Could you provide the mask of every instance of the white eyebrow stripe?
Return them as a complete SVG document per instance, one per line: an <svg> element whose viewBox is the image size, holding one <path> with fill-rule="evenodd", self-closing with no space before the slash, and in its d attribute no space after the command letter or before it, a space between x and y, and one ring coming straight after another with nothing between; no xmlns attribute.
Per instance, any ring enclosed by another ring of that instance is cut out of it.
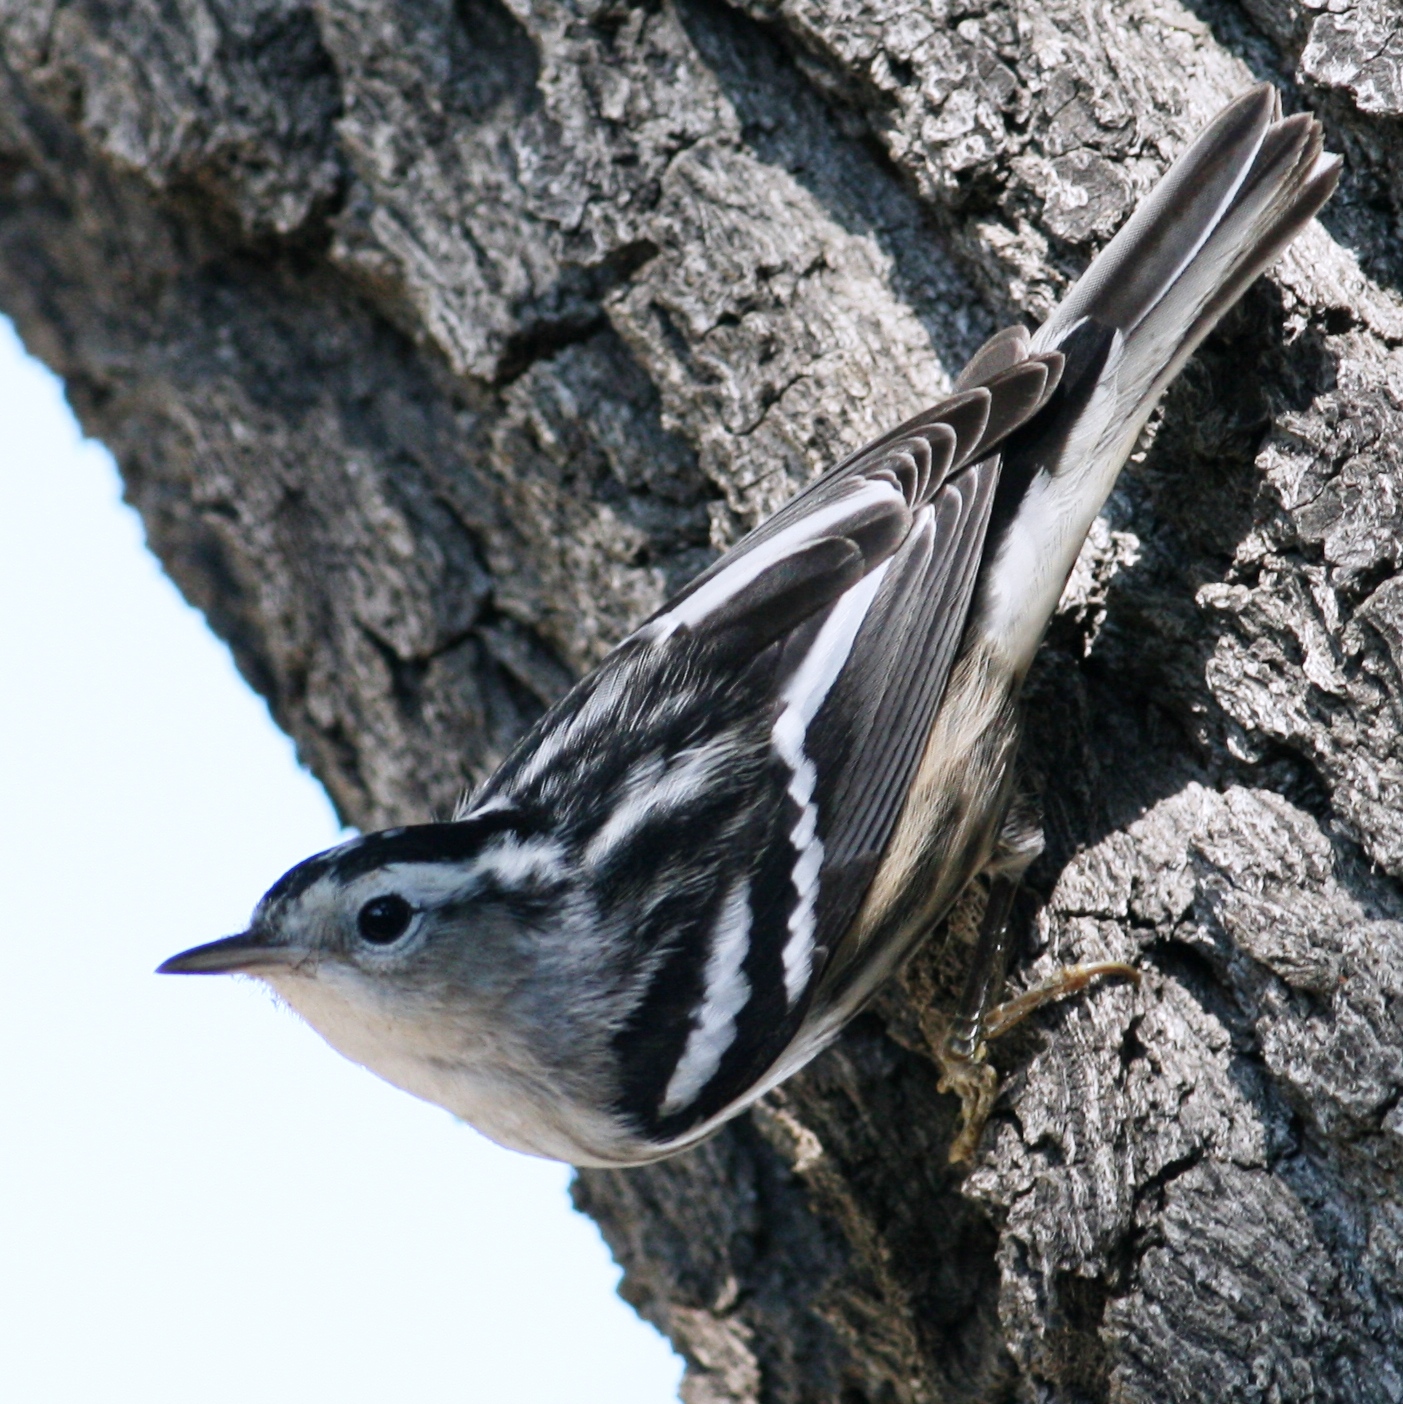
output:
<svg viewBox="0 0 1403 1404"><path fill-rule="evenodd" d="M775 751L792 771L787 793L801 811L789 837L797 853L791 879L798 899L788 919L788 936L782 955L787 1000L791 1009L808 983L812 968L816 902L825 849L817 833L817 807L814 798L818 777L816 767L804 749L807 729L846 663L857 635L889 567L890 557L840 597L833 607L805 657L781 693L782 709L770 733Z"/></svg>
<svg viewBox="0 0 1403 1404"><path fill-rule="evenodd" d="M866 506L888 499L905 502L903 495L893 483L881 479L871 480L858 477L852 480L852 489L827 506L804 516L745 554L693 593L641 630L638 636L650 642L662 642L680 627L694 627L741 591L772 565L824 535L828 528L841 523Z"/></svg>
<svg viewBox="0 0 1403 1404"><path fill-rule="evenodd" d="M623 797L590 841L584 855L586 864L595 866L607 859L613 851L653 818L675 810L705 792L714 774L723 769L734 753L736 737L734 730L729 730L703 745L678 752L665 763L661 756L654 755L635 766L625 781Z"/></svg>
<svg viewBox="0 0 1403 1404"><path fill-rule="evenodd" d="M478 872L489 874L507 888L532 880L548 884L563 881L568 874L564 847L555 840L537 838L523 839L505 837L495 841L478 855L476 867Z"/></svg>
<svg viewBox="0 0 1403 1404"><path fill-rule="evenodd" d="M714 928L712 943L705 970L705 996L682 1054L666 1088L660 1110L668 1116L693 1102L716 1072L726 1051L736 1038L736 1017L750 998L751 986L742 969L749 948L752 918L748 877L743 877L732 886Z"/></svg>

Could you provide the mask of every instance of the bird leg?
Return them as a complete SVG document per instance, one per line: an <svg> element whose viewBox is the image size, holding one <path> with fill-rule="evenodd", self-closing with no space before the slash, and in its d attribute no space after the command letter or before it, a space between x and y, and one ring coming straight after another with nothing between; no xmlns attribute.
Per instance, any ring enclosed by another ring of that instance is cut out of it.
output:
<svg viewBox="0 0 1403 1404"><path fill-rule="evenodd" d="M986 1061L985 1011L1005 978L1010 951L1009 918L1019 879L998 874L991 880L988 898L958 1010L935 1054L940 1068L939 1092L954 1092L961 1100L961 1123L948 1155L952 1165L971 1160L998 1092L998 1073Z"/></svg>
<svg viewBox="0 0 1403 1404"><path fill-rule="evenodd" d="M1140 982L1139 972L1127 963L1107 961L1069 967L1004 1003L992 1005L1005 982L1013 942L1009 919L1021 874L1043 846L1040 828L1027 826L1027 808L1016 802L1004 824L989 885L989 893L960 1004L936 1055L941 1072L938 1091L956 1093L961 1099L961 1123L948 1155L952 1165L972 1160L998 1092L998 1074L986 1061L987 1042L1004 1034L1044 1005L1082 990L1095 978L1110 977Z"/></svg>

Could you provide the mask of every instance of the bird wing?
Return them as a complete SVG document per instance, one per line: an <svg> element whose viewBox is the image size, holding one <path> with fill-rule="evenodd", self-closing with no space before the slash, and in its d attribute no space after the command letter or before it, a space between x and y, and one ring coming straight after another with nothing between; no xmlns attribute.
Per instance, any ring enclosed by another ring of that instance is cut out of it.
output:
<svg viewBox="0 0 1403 1404"><path fill-rule="evenodd" d="M1062 369L1058 354L1031 357L1021 328L986 347L981 378L841 463L804 490L641 626L619 652L617 698L652 694L656 709L646 718L592 704L598 727L658 738L679 718L671 760L638 762L618 772L621 800L583 850L611 861L610 891L639 883L649 894L635 901L629 969L644 970L634 1014L618 1041L624 1083L623 1110L661 1144L686 1134L750 1091L795 1034L827 956L846 933L900 812L950 674L967 617L999 473L997 444L1045 403ZM647 766L647 803L658 806L658 820L646 838L624 791ZM697 776L710 756L715 761L708 782L687 790L684 771Z"/></svg>
<svg viewBox="0 0 1403 1404"><path fill-rule="evenodd" d="M1001 333L978 354L955 393L843 461L792 499L659 610L539 722L473 803L478 815L503 806L543 816L582 869L582 885L610 903L600 917L630 1015L617 1033L621 1112L658 1144L686 1134L750 1091L795 1034L828 954L844 936L900 812L947 682L965 625L999 475L998 445L1047 401L1062 371L1061 353L1030 354L1028 334L1020 328Z"/></svg>

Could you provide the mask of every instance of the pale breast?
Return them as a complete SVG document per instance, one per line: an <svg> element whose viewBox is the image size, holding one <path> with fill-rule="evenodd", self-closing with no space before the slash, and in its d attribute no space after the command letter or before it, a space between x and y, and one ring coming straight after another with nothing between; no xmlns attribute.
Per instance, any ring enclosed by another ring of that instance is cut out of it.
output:
<svg viewBox="0 0 1403 1404"><path fill-rule="evenodd" d="M424 1011L406 999L391 1007L385 991L369 983L350 967L326 961L313 971L280 973L267 979L282 999L338 1052L405 1092L444 1108L498 1144L524 1153L577 1165L617 1165L635 1162L645 1150L616 1119L561 1093L560 1079L547 1077L513 1040L446 1022L440 1010Z"/></svg>

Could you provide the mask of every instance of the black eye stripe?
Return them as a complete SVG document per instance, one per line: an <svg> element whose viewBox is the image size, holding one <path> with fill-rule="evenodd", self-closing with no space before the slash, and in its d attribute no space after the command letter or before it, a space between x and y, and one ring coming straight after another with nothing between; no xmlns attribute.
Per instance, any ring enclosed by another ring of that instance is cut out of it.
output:
<svg viewBox="0 0 1403 1404"><path fill-rule="evenodd" d="M392 945L405 933L413 916L413 909L405 899L396 894L387 894L370 900L362 906L357 918L357 924L361 937L372 945Z"/></svg>

